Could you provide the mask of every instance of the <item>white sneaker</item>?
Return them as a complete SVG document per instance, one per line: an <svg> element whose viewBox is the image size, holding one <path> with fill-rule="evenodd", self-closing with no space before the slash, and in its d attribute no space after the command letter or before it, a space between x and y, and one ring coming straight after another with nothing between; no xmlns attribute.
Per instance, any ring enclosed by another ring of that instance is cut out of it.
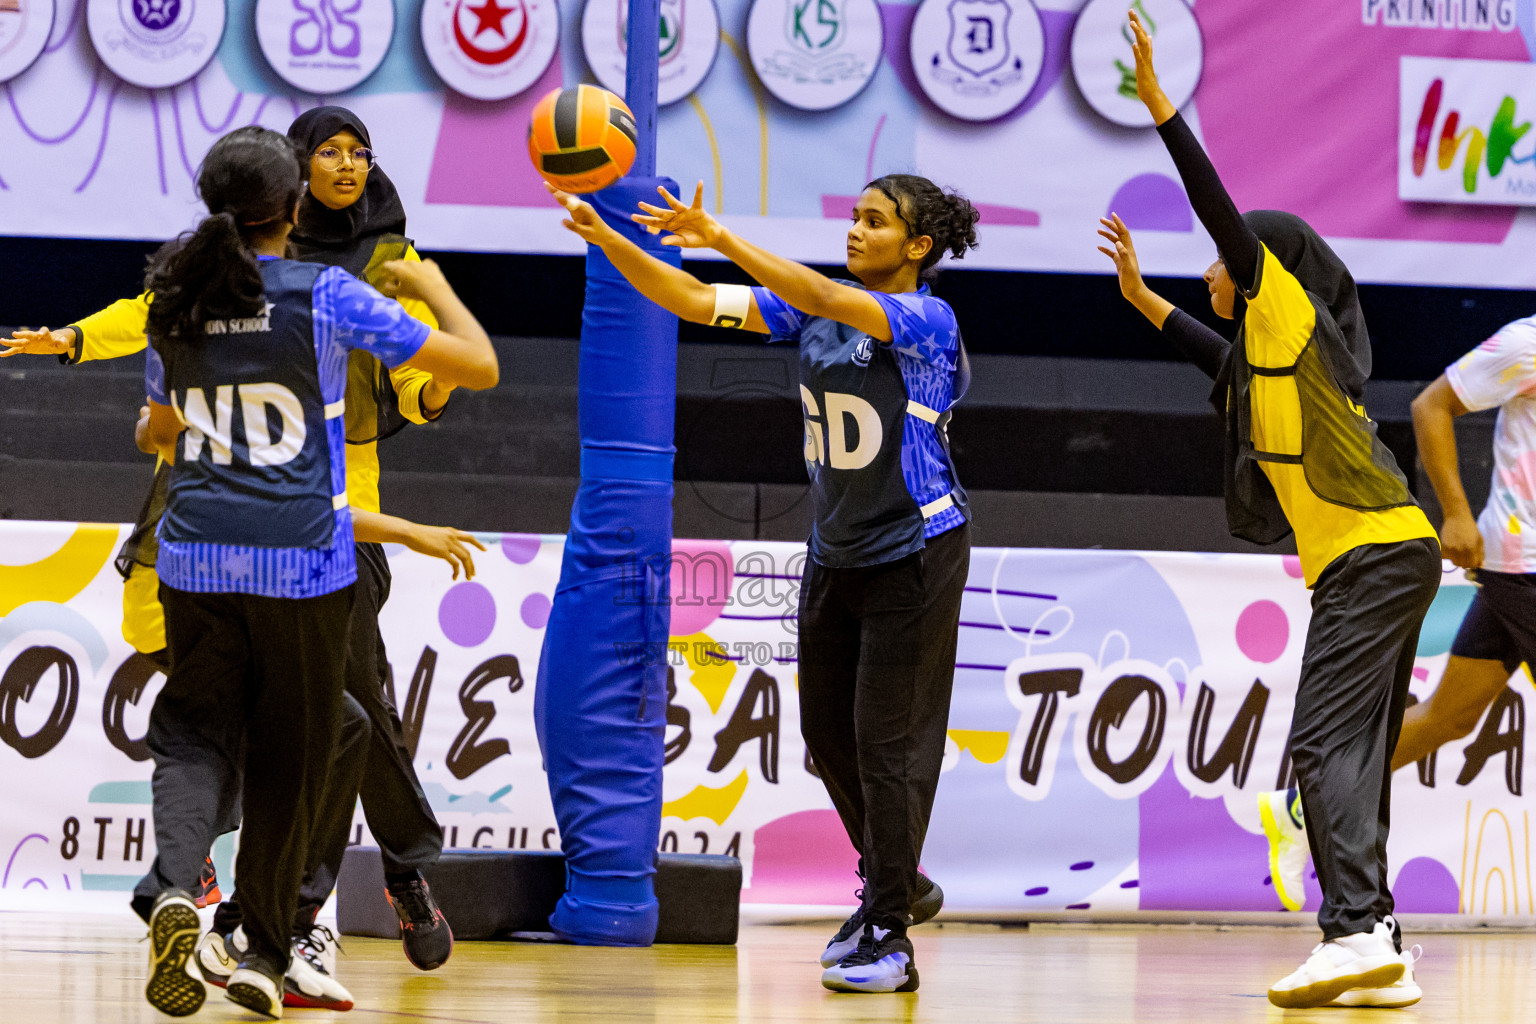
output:
<svg viewBox="0 0 1536 1024"><path fill-rule="evenodd" d="M225 994L227 999L260 1014L276 1019L282 1018L284 995L283 986L260 970L243 966L237 968L229 977Z"/></svg>
<svg viewBox="0 0 1536 1024"><path fill-rule="evenodd" d="M1306 901L1304 882L1309 850L1299 790L1292 788L1287 790L1263 792L1258 795L1261 821L1269 844L1269 864L1272 881L1283 906L1289 911L1301 911Z"/></svg>
<svg viewBox="0 0 1536 1024"><path fill-rule="evenodd" d="M1351 989L1381 989L1395 984L1404 974L1405 964L1393 944L1393 926L1390 918L1378 923L1371 932L1354 934L1321 943L1313 949L1311 956L1296 971L1275 983L1268 992L1269 1001L1275 1006L1286 1009L1315 1007L1325 1005Z"/></svg>
<svg viewBox="0 0 1536 1024"><path fill-rule="evenodd" d="M1404 970L1403 976L1395 983L1384 988L1354 989L1345 992L1328 1005L1349 1007L1401 1008L1416 1004L1422 997L1422 991L1414 980L1413 966L1422 956L1422 947L1415 945L1412 949L1401 954Z"/></svg>
<svg viewBox="0 0 1536 1024"><path fill-rule="evenodd" d="M327 928L319 926L312 929L309 934L295 939L289 966L284 979L285 985L284 1005L299 1008L319 1008L346 1012L354 1007L352 994L333 977L324 962L323 951L329 946L334 948L334 934Z"/></svg>

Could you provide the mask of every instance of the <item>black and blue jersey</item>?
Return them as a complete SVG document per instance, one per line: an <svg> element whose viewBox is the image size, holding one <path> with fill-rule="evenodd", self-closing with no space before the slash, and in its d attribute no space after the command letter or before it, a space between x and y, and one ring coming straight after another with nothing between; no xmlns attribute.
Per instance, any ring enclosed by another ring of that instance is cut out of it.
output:
<svg viewBox="0 0 1536 1024"><path fill-rule="evenodd" d="M340 268L263 257L264 307L254 316L206 322L204 344L179 348L168 360L151 347L146 366L146 391L155 402L173 407L182 423L162 524L157 571L163 584L196 593L240 593L286 598L323 596L355 581L352 520L346 494L344 404L349 351L361 348L392 368L413 357L425 342L431 328L407 315L402 307Z"/></svg>
<svg viewBox="0 0 1536 1024"><path fill-rule="evenodd" d="M806 315L763 287L752 291L772 342L796 342L799 347L801 396L806 428L805 457L816 503L810 547L813 559L832 568L871 565L899 559L923 547L926 541L966 522L966 499L950 459L945 431L947 413L966 390L969 374L957 323L951 307L923 286L913 293L870 293L886 312L894 340L886 345L850 326L825 318Z"/></svg>

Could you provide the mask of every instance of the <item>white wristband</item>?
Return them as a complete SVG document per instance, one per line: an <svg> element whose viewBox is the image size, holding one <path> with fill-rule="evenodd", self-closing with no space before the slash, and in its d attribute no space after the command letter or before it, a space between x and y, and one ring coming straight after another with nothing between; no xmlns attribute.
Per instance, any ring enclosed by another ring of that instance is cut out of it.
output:
<svg viewBox="0 0 1536 1024"><path fill-rule="evenodd" d="M729 284L715 284L715 303L710 325L731 328L744 328L750 310L751 290L748 286Z"/></svg>

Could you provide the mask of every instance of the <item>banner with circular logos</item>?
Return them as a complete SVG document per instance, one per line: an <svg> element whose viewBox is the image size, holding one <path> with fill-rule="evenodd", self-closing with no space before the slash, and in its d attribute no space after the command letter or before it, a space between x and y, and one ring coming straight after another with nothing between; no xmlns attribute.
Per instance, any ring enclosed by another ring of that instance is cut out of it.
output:
<svg viewBox="0 0 1536 1024"><path fill-rule="evenodd" d="M1040 15L1031 0L923 0L914 18L910 38L910 54L916 78L926 97L943 111L959 119L978 122L991 121L1010 113L1022 103L1041 74L1046 41Z"/></svg>
<svg viewBox="0 0 1536 1024"><path fill-rule="evenodd" d="M720 15L713 0L661 0L660 27L659 104L663 106L683 100L702 84L712 68L720 44ZM588 64L601 86L621 96L625 93L628 0L588 0L583 11L581 29L583 51Z"/></svg>
<svg viewBox="0 0 1536 1024"><path fill-rule="evenodd" d="M1154 121L1136 94L1134 57L1130 53L1132 36L1126 9L1134 9L1153 41L1158 82L1176 108L1181 108L1192 99L1203 69L1203 42L1196 16L1183 0L1136 0L1128 5L1124 0L1089 0L1074 26L1069 55L1075 82L1090 107L1105 119L1126 127L1151 127Z"/></svg>
<svg viewBox="0 0 1536 1024"><path fill-rule="evenodd" d="M781 101L800 110L824 111L847 103L865 89L879 65L885 39L880 9L875 0L754 0L748 15L746 41L753 68L766 88Z"/></svg>
<svg viewBox="0 0 1536 1024"><path fill-rule="evenodd" d="M0 82L8 81L28 69L42 52L50 35L55 12L55 0L0 0Z"/></svg>
<svg viewBox="0 0 1536 1024"><path fill-rule="evenodd" d="M196 76L211 60L222 38L226 20L226 0L87 0L86 20L90 39L99 58L118 78L143 89L175 86Z"/></svg>
<svg viewBox="0 0 1536 1024"><path fill-rule="evenodd" d="M544 74L557 53L560 30L559 12L556 0L425 0L421 17L422 44L430 63L444 83L460 94L479 100L507 99L528 89Z"/></svg>
<svg viewBox="0 0 1536 1024"><path fill-rule="evenodd" d="M255 27L260 49L274 72L287 83L300 91L318 95L332 95L352 90L374 73L382 62L392 42L395 29L395 9L393 0L256 0Z"/></svg>

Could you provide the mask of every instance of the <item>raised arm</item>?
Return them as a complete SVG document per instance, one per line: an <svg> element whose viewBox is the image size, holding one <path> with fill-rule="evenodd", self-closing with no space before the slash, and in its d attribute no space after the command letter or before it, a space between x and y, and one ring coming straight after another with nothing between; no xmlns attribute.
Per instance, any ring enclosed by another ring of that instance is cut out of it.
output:
<svg viewBox="0 0 1536 1024"><path fill-rule="evenodd" d="M590 204L546 184L552 195L569 213L563 225L587 242L601 248L609 260L634 288L652 302L685 321L713 325L738 327L760 333L769 331L753 298L748 298L745 314L725 321L718 315L721 298L720 286L706 284L690 274L647 253L604 221Z"/></svg>
<svg viewBox="0 0 1536 1024"><path fill-rule="evenodd" d="M479 390L493 387L499 382L499 363L488 336L478 321L457 296L434 261L395 260L384 264L383 268L391 279L385 293L395 298L420 300L429 307L440 326L431 329L424 344L403 364L426 372L445 384Z"/></svg>
<svg viewBox="0 0 1536 1024"><path fill-rule="evenodd" d="M1260 247L1259 239L1244 221L1196 137L1158 84L1153 64L1152 41L1135 12L1131 11L1128 16L1133 33L1138 96L1147 107L1180 175L1194 211L1215 243L1234 282L1246 293L1251 293L1257 281Z"/></svg>
<svg viewBox="0 0 1536 1024"><path fill-rule="evenodd" d="M702 183L698 184L692 203L686 205L662 188L657 189L668 207L664 208L641 203L643 213L634 215L634 220L653 231L666 231L662 244L690 248L713 248L732 261L790 306L806 314L845 323L881 342L893 341L893 333L885 310L867 291L841 284L806 266L778 256L738 237L718 223L702 206Z"/></svg>

